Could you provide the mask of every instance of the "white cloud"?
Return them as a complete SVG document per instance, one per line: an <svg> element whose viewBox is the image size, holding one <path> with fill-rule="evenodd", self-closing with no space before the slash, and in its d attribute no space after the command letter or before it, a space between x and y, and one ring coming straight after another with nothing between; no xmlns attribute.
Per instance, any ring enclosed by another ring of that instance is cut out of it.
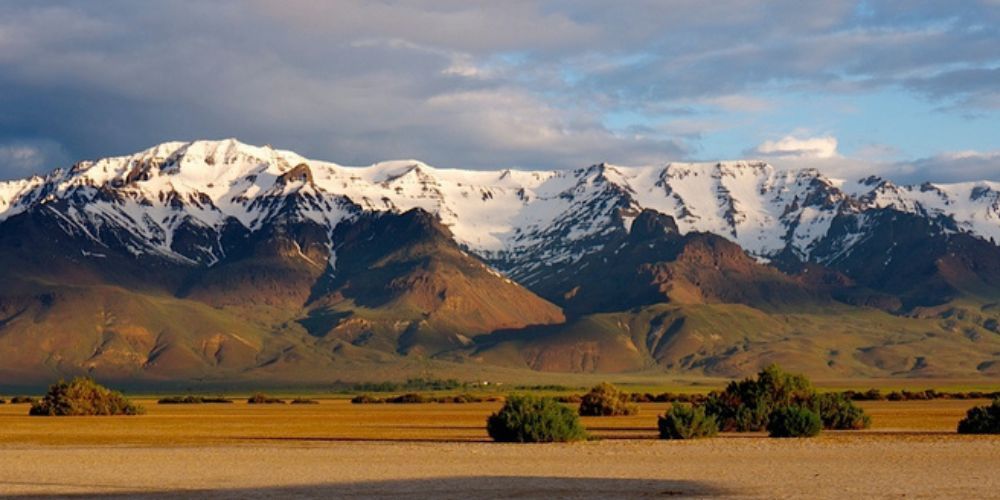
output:
<svg viewBox="0 0 1000 500"><path fill-rule="evenodd" d="M717 107L725 111L741 112L752 113L774 110L775 104L772 100L747 95L731 94L704 99L703 102Z"/></svg>
<svg viewBox="0 0 1000 500"><path fill-rule="evenodd" d="M947 152L925 158L895 163L889 166L887 175L902 182L914 183L927 181L934 182L955 182L973 180L1000 180L1000 150L990 151L967 150L965 151Z"/></svg>
<svg viewBox="0 0 1000 500"><path fill-rule="evenodd" d="M939 183L947 183L977 181L1000 181L1000 150L988 151L967 150L942 153L928 157L902 161L896 160L896 151L891 148L875 144L864 147L848 155L840 155L829 158L815 158L790 156L776 157L771 160L775 167L783 169L814 168L831 178L855 180L874 175L889 179L898 184L914 185L926 182Z"/></svg>
<svg viewBox="0 0 1000 500"><path fill-rule="evenodd" d="M37 172L51 170L55 168L68 166L68 160L65 150L56 142L49 140L25 140L23 141L11 141L0 143L0 181L5 177L15 178L25 176Z"/></svg>
<svg viewBox="0 0 1000 500"><path fill-rule="evenodd" d="M129 153L163 140L237 136L248 142L273 144L344 163L364 163L403 156L451 166L573 167L604 160L622 163L654 163L685 158L692 150L710 159L721 152L702 149L699 140L724 148L773 139L747 151L783 163L846 164L893 165L900 157L866 159L856 150L845 156L833 137L813 137L827 131L849 140L821 111L800 122L784 113L790 91L823 97L883 89L916 92L955 112L993 115L998 110L996 33L968 26L997 26L1000 11L970 4L962 9L935 2L908 5L904 21L895 5L875 3L861 15L852 3L778 1L750 10L740 2L647 2L627 8L608 2L510 2L421 0L390 2L292 0L285 2L119 2L115 8L72 1L0 2L0 145L42 133L61 144L73 159ZM9 150L0 177L16 175L38 159L26 150ZM752 137L761 129L791 133L790 137ZM53 160L42 160L39 170L52 168ZM638 116L619 125L614 117Z"/></svg>
<svg viewBox="0 0 1000 500"><path fill-rule="evenodd" d="M753 153L764 156L775 157L810 158L825 159L838 157L838 142L836 138L828 135L815 137L799 138L789 135L777 140L767 140L754 149Z"/></svg>

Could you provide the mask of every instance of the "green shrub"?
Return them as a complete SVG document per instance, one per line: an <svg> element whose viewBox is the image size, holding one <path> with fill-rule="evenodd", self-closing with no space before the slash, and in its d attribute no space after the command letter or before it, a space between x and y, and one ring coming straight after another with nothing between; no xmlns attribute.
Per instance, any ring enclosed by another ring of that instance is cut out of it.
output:
<svg viewBox="0 0 1000 500"><path fill-rule="evenodd" d="M658 424L661 439L688 439L715 436L718 432L718 425L714 416L707 415L703 407L675 403L664 415L659 417Z"/></svg>
<svg viewBox="0 0 1000 500"><path fill-rule="evenodd" d="M857 406L842 393L824 393L815 396L810 407L819 414L823 425L823 429L848 430L864 429L870 427L871 423L870 417L864 414L864 410Z"/></svg>
<svg viewBox="0 0 1000 500"><path fill-rule="evenodd" d="M363 383L354 384L351 389L356 392L388 392L411 391L440 391L453 390L461 388L469 388L477 384L466 382L461 382L455 379L447 379L445 380L437 379L412 378L402 383L391 382Z"/></svg>
<svg viewBox="0 0 1000 500"><path fill-rule="evenodd" d="M722 431L758 431L767 429L771 417L778 409L790 406L797 406L809 409L820 416L823 427L829 429L851 430L867 428L872 423L862 408L856 406L850 399L858 397L858 393L832 393L818 394L807 379L800 375L786 373L773 364L761 371L755 380L751 378L731 382L723 392L711 392L704 403L706 414L715 416ZM880 398L878 391L869 391L860 397Z"/></svg>
<svg viewBox="0 0 1000 500"><path fill-rule="evenodd" d="M291 404L296 405L312 405L319 404L319 401L313 399L303 398L296 398L291 401Z"/></svg>
<svg viewBox="0 0 1000 500"><path fill-rule="evenodd" d="M650 403L655 401L656 396L650 393L632 393L627 395L628 401L636 403Z"/></svg>
<svg viewBox="0 0 1000 500"><path fill-rule="evenodd" d="M88 378L77 378L69 383L62 381L51 386L45 396L40 400L32 404L28 415L39 416L77 416L100 415L136 415L144 413L144 409L128 400L119 392L110 390L100 385Z"/></svg>
<svg viewBox="0 0 1000 500"><path fill-rule="evenodd" d="M503 407L487 419L487 432L494 440L500 442L565 442L587 439L587 434L580 423L578 415L570 409L551 398L522 395L511 395L507 399Z"/></svg>
<svg viewBox="0 0 1000 500"><path fill-rule="evenodd" d="M387 403L407 404L415 404L432 402L428 397L421 394L413 393L408 393L393 397L385 399Z"/></svg>
<svg viewBox="0 0 1000 500"><path fill-rule="evenodd" d="M610 416L633 415L638 413L638 406L629 401L629 395L620 391L613 385L606 383L602 383L593 388L586 394L582 396L579 408L579 415L584 416Z"/></svg>
<svg viewBox="0 0 1000 500"><path fill-rule="evenodd" d="M162 398L158 400L158 404L202 404L203 402L202 398L194 396L174 396Z"/></svg>
<svg viewBox="0 0 1000 500"><path fill-rule="evenodd" d="M367 394L362 394L355 397L351 399L351 404L364 404L385 403L384 399Z"/></svg>
<svg viewBox="0 0 1000 500"><path fill-rule="evenodd" d="M959 422L957 432L963 434L1000 434L1000 398L993 400L990 405L971 408L967 413L966 417Z"/></svg>
<svg viewBox="0 0 1000 500"><path fill-rule="evenodd" d="M262 393L256 393L248 399L247 404L285 404L285 401L277 398L272 397Z"/></svg>
<svg viewBox="0 0 1000 500"><path fill-rule="evenodd" d="M455 403L460 404L482 402L486 399L484 397L466 393L442 396L434 398L434 401L440 403Z"/></svg>
<svg viewBox="0 0 1000 500"><path fill-rule="evenodd" d="M27 396L16 396L10 399L10 404L34 404L37 400L36 398Z"/></svg>
<svg viewBox="0 0 1000 500"><path fill-rule="evenodd" d="M748 378L741 381L732 381L723 392L711 392L705 403L705 410L707 414L715 416L721 431L758 431L766 429L771 414L778 408L791 405L806 405L816 394L810 383L805 377L784 372L774 364L758 373L757 379Z"/></svg>
<svg viewBox="0 0 1000 500"><path fill-rule="evenodd" d="M158 404L205 404L210 403L214 404L221 403L234 403L231 399L220 397L208 397L188 395L189 396L172 396L163 398L158 400Z"/></svg>
<svg viewBox="0 0 1000 500"><path fill-rule="evenodd" d="M818 435L822 428L822 422L818 413L806 407L791 405L776 409L770 417L767 427L770 436L782 438L789 437L810 437Z"/></svg>
<svg viewBox="0 0 1000 500"><path fill-rule="evenodd" d="M846 391L842 394L847 398L854 401L871 401L884 400L885 398L878 389L873 388L863 392L859 392L851 390Z"/></svg>

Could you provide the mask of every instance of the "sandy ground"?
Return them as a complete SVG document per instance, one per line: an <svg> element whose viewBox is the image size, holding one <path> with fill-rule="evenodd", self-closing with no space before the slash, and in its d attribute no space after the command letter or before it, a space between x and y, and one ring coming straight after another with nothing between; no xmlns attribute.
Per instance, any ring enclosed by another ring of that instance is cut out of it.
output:
<svg viewBox="0 0 1000 500"><path fill-rule="evenodd" d="M1000 496L1000 439L969 439L940 436L897 437L875 436L869 438L797 440L776 440L759 437L726 437L694 442L611 441L564 445L503 445L487 443L407 443L347 442L313 443L302 446L118 447L71 447L65 448L7 447L0 452L0 495L114 495L162 498L201 496L228 498L269 497L393 497L404 495L420 498L512 497L548 498L561 497L724 496L766 498L789 497L810 498L889 497L988 498Z"/></svg>
<svg viewBox="0 0 1000 500"><path fill-rule="evenodd" d="M475 498L592 498L662 496L781 498L908 497L961 498L1000 498L1000 436L961 436L954 433L954 422L972 402L881 403L868 406L876 424L871 431L826 433L815 439L777 440L758 435L728 435L706 440L676 442L655 440L655 406L644 407L639 417L584 420L603 440L576 444L530 445L495 444L483 440L482 424L492 405L419 405L366 407L328 401L310 408L251 408L241 404L225 408L148 406L150 415L129 418L67 419L30 418L9 405L0 411L0 496L117 496L157 498L356 497Z"/></svg>

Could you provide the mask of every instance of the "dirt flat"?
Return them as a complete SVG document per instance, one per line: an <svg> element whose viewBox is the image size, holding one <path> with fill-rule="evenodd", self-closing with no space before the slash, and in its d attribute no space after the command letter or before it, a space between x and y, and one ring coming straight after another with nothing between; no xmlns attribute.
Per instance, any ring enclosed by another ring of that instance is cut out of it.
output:
<svg viewBox="0 0 1000 500"><path fill-rule="evenodd" d="M777 440L754 434L730 434L707 440L676 442L656 440L655 420L664 405L644 405L638 417L584 419L599 441L572 444L512 445L488 443L482 423L496 404L450 405L355 405L327 400L309 407L253 407L242 405L162 406L144 402L150 412L146 416L125 418L28 418L25 406L0 406L0 495L110 495L179 498L196 495L225 498L280 497L398 497L456 498L479 497L586 498L659 496L798 497L916 497L987 498L1000 496L1000 436L957 436L953 427L967 408L982 401L884 402L864 403L875 422L871 430L859 432L828 432L815 439Z"/></svg>

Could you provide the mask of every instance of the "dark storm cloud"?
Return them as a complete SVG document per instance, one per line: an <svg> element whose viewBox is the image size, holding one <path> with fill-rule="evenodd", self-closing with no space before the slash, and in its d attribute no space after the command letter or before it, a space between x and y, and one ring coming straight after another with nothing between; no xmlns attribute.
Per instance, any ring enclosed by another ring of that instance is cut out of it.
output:
<svg viewBox="0 0 1000 500"><path fill-rule="evenodd" d="M357 164L411 156L442 166L491 167L570 167L606 160L624 163L644 163L684 157L696 150L700 132L648 123L609 124L608 114L621 111L654 112L666 117L686 115L692 103L750 102L740 94L757 90L787 91L813 88L846 93L865 86L906 88L953 106L992 99L988 70L998 62L996 4L936 2L874 3L836 2L631 2L625 7L604 1L502 2L427 1L401 2L262 2L208 1L0 2L0 147L19 154L0 154L0 179L51 169L73 159L129 153L165 140L230 137L292 149L312 157Z"/></svg>

